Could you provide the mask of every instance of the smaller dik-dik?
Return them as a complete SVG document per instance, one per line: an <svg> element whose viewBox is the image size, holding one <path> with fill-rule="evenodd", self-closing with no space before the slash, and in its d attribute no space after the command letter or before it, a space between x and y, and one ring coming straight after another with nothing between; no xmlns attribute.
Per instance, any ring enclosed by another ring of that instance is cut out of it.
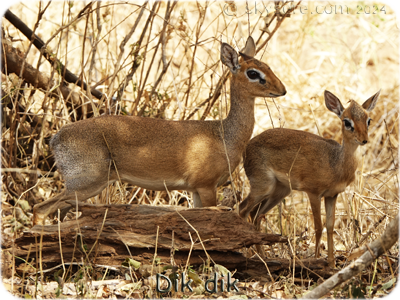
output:
<svg viewBox="0 0 400 300"><path fill-rule="evenodd" d="M254 124L254 102L256 97L278 97L286 94L285 87L266 64L253 58L256 49L253 39L249 36L243 53L238 54L231 46L225 43L221 44L221 61L231 70L230 97L231 101L230 111L226 119L219 121L202 121L198 120L176 121L129 116L103 116L85 120L64 126L52 139L50 144L55 156L58 168L65 181L65 190L55 197L36 205L34 209L34 224L42 223L47 215L54 212L67 200L76 200L81 201L99 194L109 183L120 180L151 190L187 190L193 193L194 207L216 206L216 188L225 182L229 175L229 171L233 171L240 162L246 146L252 135Z"/></svg>
<svg viewBox="0 0 400 300"><path fill-rule="evenodd" d="M266 213L290 194L291 189L307 192L310 201L316 233L315 257L319 257L319 248L322 231L321 210L321 198L325 197L326 224L328 239L328 261L330 266L334 266L333 246L333 231L334 227L336 198L355 178L355 173L358 162L355 153L359 145L365 145L368 141L368 128L371 121L368 114L375 106L379 96L379 91L360 106L353 99L345 110L339 99L327 90L324 94L326 107L341 119L343 140L341 145L333 140L302 131L281 128L268 130L253 138L249 143L245 152L244 161L244 168L251 185L251 191L247 198L240 204L240 215L247 219L250 213L258 228L260 220L259 216Z"/></svg>

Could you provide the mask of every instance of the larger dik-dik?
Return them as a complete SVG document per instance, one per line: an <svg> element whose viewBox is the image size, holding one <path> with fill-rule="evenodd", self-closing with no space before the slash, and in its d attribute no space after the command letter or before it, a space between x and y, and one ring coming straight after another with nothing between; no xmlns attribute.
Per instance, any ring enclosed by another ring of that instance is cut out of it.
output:
<svg viewBox="0 0 400 300"><path fill-rule="evenodd" d="M230 85L230 111L226 119L219 121L203 121L197 120L177 121L127 116L103 116L85 120L64 126L52 139L50 145L53 150L58 167L65 181L65 189L60 195L34 206L34 224L42 223L47 215L55 212L62 201L78 199L80 201L99 194L109 183L120 180L151 190L187 190L193 192L194 207L216 206L216 188L226 182L230 172L234 170L239 163L246 146L252 135L254 124L254 102L256 97L278 97L286 94L285 86L265 63L253 58L255 54L255 42L250 36L243 52L238 54L229 44L221 43L221 60L230 70L232 74Z"/></svg>
<svg viewBox="0 0 400 300"><path fill-rule="evenodd" d="M355 178L355 172L358 164L356 153L358 146L368 143L368 128L371 121L368 114L375 106L379 96L379 91L360 106L353 99L345 110L339 99L328 91L324 92L326 107L341 119L343 140L341 145L333 140L324 138L307 132L283 128L267 130L254 138L248 144L244 158L244 168L251 185L251 191L247 198L240 204L240 215L247 219L250 213L259 228L260 216L266 213L289 195L292 189L307 192L313 213L316 238L315 257L319 256L319 246L322 232L321 211L321 198L325 197L326 224L328 239L328 261L330 265L334 266L333 245L333 233L335 218L335 208L337 195L342 192Z"/></svg>

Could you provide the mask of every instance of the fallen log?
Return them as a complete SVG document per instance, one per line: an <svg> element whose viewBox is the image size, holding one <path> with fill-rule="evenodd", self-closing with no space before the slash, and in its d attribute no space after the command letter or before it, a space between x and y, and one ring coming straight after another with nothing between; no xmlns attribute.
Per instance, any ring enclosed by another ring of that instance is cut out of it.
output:
<svg viewBox="0 0 400 300"><path fill-rule="evenodd" d="M97 205L80 203L79 210L82 214L79 219L60 223L61 241L67 244L73 241L78 232L87 239L94 240L98 239L100 243L110 244L115 243L137 248L155 248L157 243L157 248L170 249L172 244L172 236L174 232L174 248L180 251L199 250L205 249L209 250L228 251L237 250L255 244L264 244L280 242L287 242L287 238L279 235L260 233L254 230L253 226L239 217L232 209L225 207L197 208L188 209L175 206L122 205ZM43 234L48 238L58 239L59 225L35 225L30 232L24 233L24 238L28 239L36 233ZM70 205L75 206L76 201L67 201Z"/></svg>
<svg viewBox="0 0 400 300"><path fill-rule="evenodd" d="M236 250L256 244L266 244L287 242L287 238L277 235L261 233L255 230L252 225L242 219L229 208L223 207L199 208L188 209L174 206L124 205L97 205L85 204L78 207L82 214L80 218L53 225L37 225L15 241L14 256L26 259L29 254L31 258L39 257L37 253L41 253L41 262L45 264L44 268L61 263L61 252L64 263L75 261L102 265L119 266L128 256L144 264L151 264L156 255L161 264L189 265L199 265L207 261L223 265L227 268L241 272L243 277L259 278L263 277L268 278L267 264L270 273L275 273L295 267L299 271L309 271L314 274L324 277L331 275L325 259L296 260L293 266L293 261L277 258L262 261L258 258L248 259ZM71 205L77 202L69 201Z"/></svg>

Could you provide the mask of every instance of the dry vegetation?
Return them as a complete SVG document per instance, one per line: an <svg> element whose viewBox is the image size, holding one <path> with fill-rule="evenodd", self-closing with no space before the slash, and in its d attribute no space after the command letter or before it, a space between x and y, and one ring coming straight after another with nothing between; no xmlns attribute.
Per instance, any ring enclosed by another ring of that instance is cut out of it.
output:
<svg viewBox="0 0 400 300"><path fill-rule="evenodd" d="M254 9L254 1L248 4L252 14L246 14L245 2L222 1L198 2L148 2L144 10L141 2L94 2L78 21L76 17L89 2L35 2L29 1L10 7L13 12L46 43L46 49L72 72L104 95L100 100L74 83L67 86L75 93L67 98L58 88L64 75L56 63L51 65L12 24L3 18L4 39L3 43L21 50L20 57L53 80L53 85L44 89L20 80L17 74L2 75L2 199L2 243L9 243L32 225L31 206L56 194L63 188L62 179L56 169L48 140L65 124L104 113L138 115L152 118L179 119L221 119L227 115L229 92L227 83L223 86L219 98L218 87L225 70L219 60L220 40L241 48L250 33L261 47L269 35L266 29L267 13L263 5L271 11L276 7L270 1L257 1L257 14ZM398 32L395 15L388 5L369 2L348 2L350 13L338 11L330 14L328 2L304 2L302 14L299 9L283 22L265 47L260 48L256 57L268 63L288 89L287 96L274 99L257 99L255 135L271 127L297 128L340 141L340 121L324 106L323 91L327 89L338 95L344 104L350 99L362 102L382 88L380 99L372 114L369 143L358 150L360 162L355 182L338 197L334 240L337 268L341 269L351 263L351 252L379 237L393 217L398 214L398 145L399 141L398 102L399 79ZM152 286L154 279L148 271L134 268L128 261L125 267L70 264L67 271L60 267L39 277L30 269L15 269L15 260L3 254L3 283L17 296L29 295L45 298L66 295L73 297L159 297ZM281 233L289 238L290 244L264 246L268 257L307 259L314 254L312 214L306 194L294 192L282 204L282 219L277 206L268 214L264 222L267 233ZM398 272L398 243L363 273L332 291L332 297L356 297L362 295L368 298L383 296L393 289ZM297 278L288 270L271 281L268 275L259 280L240 281L240 293L219 293L224 297L299 297L317 284L309 278ZM128 203L191 206L191 195L184 191L156 192L117 183L90 201L94 203ZM219 199L235 193L241 200L249 193L249 184L240 165L230 184L219 190ZM195 266L190 270L194 279L206 281L214 269L224 272L223 266ZM177 293L163 294L163 297L186 297L193 293ZM212 297L199 288L192 297ZM270 32L275 28L277 21L275 16L269 27ZM386 9L374 14L374 6ZM356 15L358 5L366 10ZM132 28L136 28L131 37L125 40ZM167 274L183 270L178 266Z"/></svg>

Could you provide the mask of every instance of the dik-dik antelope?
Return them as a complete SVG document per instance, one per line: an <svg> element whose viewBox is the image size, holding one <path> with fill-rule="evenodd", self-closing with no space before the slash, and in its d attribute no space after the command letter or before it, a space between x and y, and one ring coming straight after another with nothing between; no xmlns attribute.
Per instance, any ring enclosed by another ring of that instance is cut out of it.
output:
<svg viewBox="0 0 400 300"><path fill-rule="evenodd" d="M353 99L345 110L339 99L329 91L324 92L326 107L341 119L343 140L341 144L304 131L280 128L268 130L253 138L248 144L244 157L244 168L251 185L251 191L247 198L240 204L240 215L247 220L250 213L258 228L260 219L256 217L264 214L282 201L293 190L303 191L308 194L313 214L316 237L315 257L319 257L319 248L322 231L321 210L321 198L325 197L326 224L328 239L328 261L330 266L334 266L333 245L333 231L334 227L336 198L354 180L358 161L355 153L359 145L365 145L368 141L368 128L371 121L368 114L375 106L379 96L379 91L360 106Z"/></svg>
<svg viewBox="0 0 400 300"><path fill-rule="evenodd" d="M108 115L80 121L65 126L52 138L50 145L55 155L57 166L65 181L65 190L53 198L36 205L34 209L34 224L42 223L48 214L54 213L64 200L84 200L98 194L110 183L120 179L137 186L151 190L186 190L192 192L195 207L216 206L216 188L226 182L230 171L234 170L239 163L246 146L252 135L254 124L254 102L256 97L278 97L286 94L286 89L268 65L254 58L255 52L255 42L250 36L243 51L238 54L229 44L221 43L221 62L228 67L232 74L230 85L230 110L228 115L223 121L204 121L196 120L176 121L130 116Z"/></svg>

